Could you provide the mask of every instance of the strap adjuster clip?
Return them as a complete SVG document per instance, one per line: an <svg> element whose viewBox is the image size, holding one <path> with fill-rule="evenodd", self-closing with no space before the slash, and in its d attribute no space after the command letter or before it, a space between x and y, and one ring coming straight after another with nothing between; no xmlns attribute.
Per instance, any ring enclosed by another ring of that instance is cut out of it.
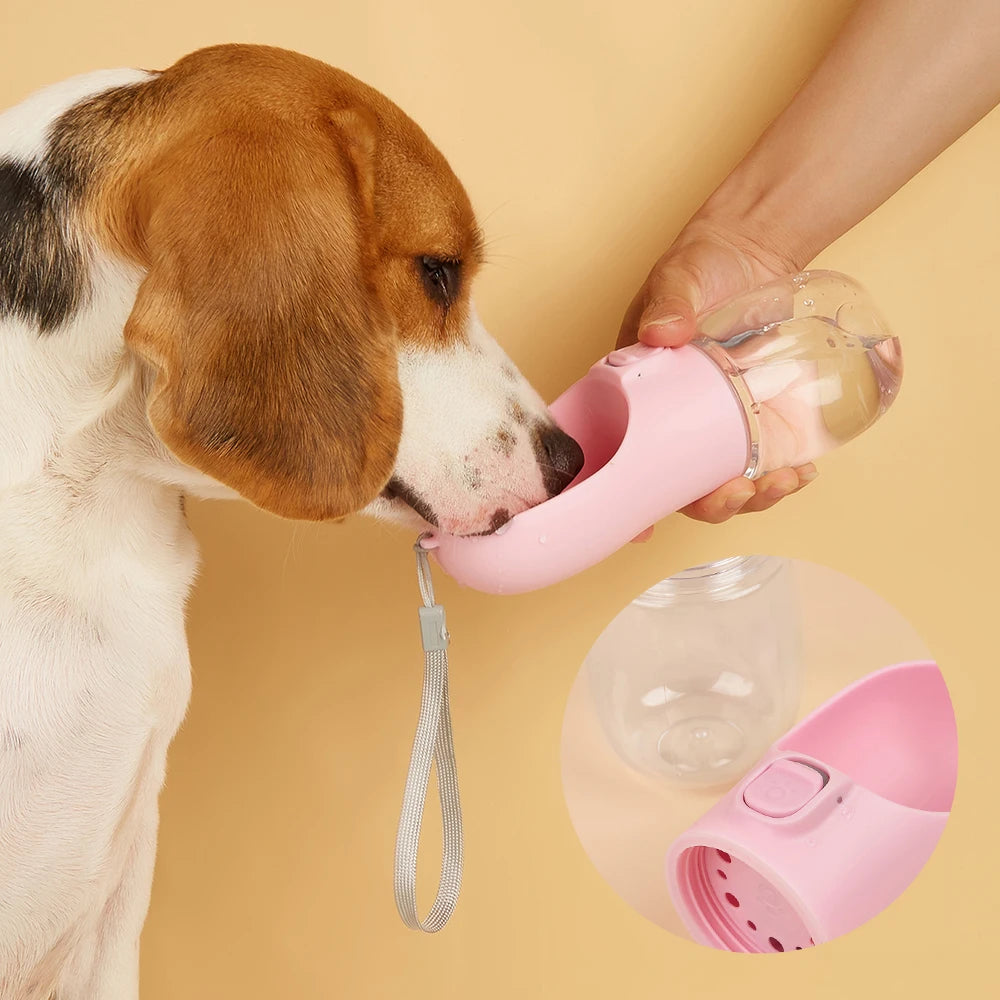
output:
<svg viewBox="0 0 1000 1000"><path fill-rule="evenodd" d="M448 646L450 637L446 627L445 612L444 607L438 603L428 607L422 607L418 609L422 644L425 652L444 651Z"/></svg>

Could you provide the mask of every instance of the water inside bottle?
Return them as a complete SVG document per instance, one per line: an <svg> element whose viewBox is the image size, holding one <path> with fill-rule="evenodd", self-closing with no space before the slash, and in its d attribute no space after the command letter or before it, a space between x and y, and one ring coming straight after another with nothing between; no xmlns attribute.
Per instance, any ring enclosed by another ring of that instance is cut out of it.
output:
<svg viewBox="0 0 1000 1000"><path fill-rule="evenodd" d="M900 345L866 291L853 279L837 272L816 270L785 277L736 297L698 321L701 338L695 342L724 369L745 409L750 440L748 474L755 475L778 468L805 464L863 432L891 405L899 391L903 369Z"/></svg>
<svg viewBox="0 0 1000 1000"><path fill-rule="evenodd" d="M749 397L751 412L758 425L759 443L758 473L806 463L862 433L886 411L896 397L902 378L902 357L898 338L851 332L845 325L850 325L852 306L844 306L835 318L818 315L806 315L769 324L712 343L725 352L729 377L743 382L741 397Z"/></svg>

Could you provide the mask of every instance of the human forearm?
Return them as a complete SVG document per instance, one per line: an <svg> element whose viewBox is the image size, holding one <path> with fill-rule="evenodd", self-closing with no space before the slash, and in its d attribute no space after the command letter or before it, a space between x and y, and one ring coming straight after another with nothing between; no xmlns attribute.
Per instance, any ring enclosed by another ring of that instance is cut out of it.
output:
<svg viewBox="0 0 1000 1000"><path fill-rule="evenodd" d="M770 250L777 249L793 266L802 267L822 249L870 213L1000 101L1000 2L993 0L862 0L824 59L791 102L697 214L696 219L718 223Z"/></svg>

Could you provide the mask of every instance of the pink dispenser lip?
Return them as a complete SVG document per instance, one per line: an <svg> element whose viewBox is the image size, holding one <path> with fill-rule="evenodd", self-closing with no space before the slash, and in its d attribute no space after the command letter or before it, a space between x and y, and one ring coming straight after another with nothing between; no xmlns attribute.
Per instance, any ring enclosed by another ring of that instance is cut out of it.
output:
<svg viewBox="0 0 1000 1000"><path fill-rule="evenodd" d="M583 468L566 488L558 494L539 504L518 513L498 529L488 535L455 536L473 544L484 539L501 537L509 531L519 529L532 530L533 522L555 518L572 490L585 482L612 462L623 444L628 428L630 405L628 394L624 391L618 371L624 364L612 363L612 359L620 359L639 347L648 349L641 357L660 353L665 348L649 348L645 345L634 345L633 349L625 349L613 352L592 366L587 375L566 389L550 406L550 411L557 425L577 440L584 452L585 463ZM561 419L561 412L575 395L586 396L589 390L590 395L614 393L621 408L618 415L618 420L611 428L611 437L617 439L612 451L598 458L594 457L594 440L581 441L574 432L579 433L574 421ZM447 534L434 529L421 540L422 547L429 550L439 548L443 539ZM604 373L611 377L599 378Z"/></svg>
<svg viewBox="0 0 1000 1000"><path fill-rule="evenodd" d="M894 901L927 862L946 824L957 777L957 737L950 698L936 663L914 660L881 669L848 686L793 727L736 786L671 845L666 860L669 891L690 934L702 944L735 951L780 951L822 942L854 929ZM766 778L773 768L791 768L799 763L827 775L825 783L789 781L779 773L772 783ZM778 808L772 809L767 790L776 783ZM780 809L784 793L802 800ZM762 932L767 921L776 928L773 939ZM713 867L711 851L727 855ZM872 738L857 740L859 730L870 732Z"/></svg>
<svg viewBox="0 0 1000 1000"><path fill-rule="evenodd" d="M932 661L909 661L880 669L852 683L800 721L774 745L777 752L807 754L849 775L856 783L889 800L911 809L945 814L950 810L957 781L958 745L954 714L947 688L937 664ZM852 739L845 743L836 728L839 715L852 715L856 723ZM921 780L904 782L902 775L921 771ZM925 780L929 772L934 780Z"/></svg>

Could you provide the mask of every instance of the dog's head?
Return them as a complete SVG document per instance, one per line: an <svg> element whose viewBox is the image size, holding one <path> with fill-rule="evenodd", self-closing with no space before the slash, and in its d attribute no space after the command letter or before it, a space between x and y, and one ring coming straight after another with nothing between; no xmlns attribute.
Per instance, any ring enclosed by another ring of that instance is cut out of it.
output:
<svg viewBox="0 0 1000 1000"><path fill-rule="evenodd" d="M107 140L119 148L90 209L118 251L140 264L146 272L125 330L126 341L154 373L148 400L148 419L174 455L273 513L292 518L333 519L364 508L465 534L488 531L565 487L583 464L579 447L555 426L542 401L481 325L469 294L482 260L482 241L468 197L446 161L416 124L386 98L343 72L295 53L253 46L225 46L194 53L124 96L109 93L80 108L78 127L118 119Z"/></svg>

